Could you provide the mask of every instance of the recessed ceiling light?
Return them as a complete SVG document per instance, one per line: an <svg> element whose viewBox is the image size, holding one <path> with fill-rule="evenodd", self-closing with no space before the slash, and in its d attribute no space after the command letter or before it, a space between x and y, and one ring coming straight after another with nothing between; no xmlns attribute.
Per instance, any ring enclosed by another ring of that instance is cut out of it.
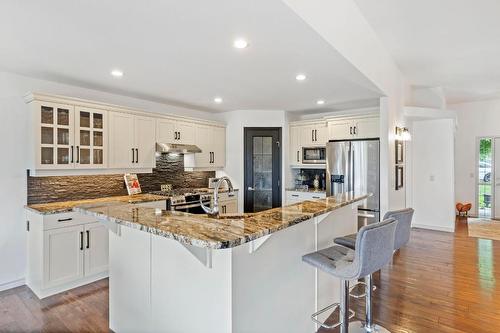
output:
<svg viewBox="0 0 500 333"><path fill-rule="evenodd" d="M215 103L220 104L224 101L223 100L221 97L215 97L214 100Z"/></svg>
<svg viewBox="0 0 500 333"><path fill-rule="evenodd" d="M325 101L323 100L317 100L316 104L319 105L324 105L325 103Z"/></svg>
<svg viewBox="0 0 500 333"><path fill-rule="evenodd" d="M123 71L116 69L111 71L111 75L115 77L122 77L124 73L123 72Z"/></svg>
<svg viewBox="0 0 500 333"><path fill-rule="evenodd" d="M233 46L238 49L243 49L247 47L248 46L248 42L246 40L242 39L237 39L233 42Z"/></svg>
<svg viewBox="0 0 500 333"><path fill-rule="evenodd" d="M306 75L304 74L300 74L296 75L296 80L299 81L304 81L306 79Z"/></svg>

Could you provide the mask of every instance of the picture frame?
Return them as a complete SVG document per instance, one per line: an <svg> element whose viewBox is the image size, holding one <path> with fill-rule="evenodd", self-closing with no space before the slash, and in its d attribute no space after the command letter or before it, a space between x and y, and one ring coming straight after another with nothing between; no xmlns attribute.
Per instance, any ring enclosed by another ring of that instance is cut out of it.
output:
<svg viewBox="0 0 500 333"><path fill-rule="evenodd" d="M404 163L404 142L400 140L395 140L395 163L398 164Z"/></svg>
<svg viewBox="0 0 500 333"><path fill-rule="evenodd" d="M404 169L402 165L396 165L395 168L395 177L396 175L395 189L396 191L401 189L402 187L403 189L404 181Z"/></svg>

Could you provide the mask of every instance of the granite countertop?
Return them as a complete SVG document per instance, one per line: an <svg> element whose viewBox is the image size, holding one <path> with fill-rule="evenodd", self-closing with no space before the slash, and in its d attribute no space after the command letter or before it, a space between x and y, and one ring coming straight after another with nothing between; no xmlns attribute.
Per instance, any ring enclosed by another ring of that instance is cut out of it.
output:
<svg viewBox="0 0 500 333"><path fill-rule="evenodd" d="M93 216L105 221L115 223L179 241L184 244L215 249L221 249L234 247L286 228L369 197L368 194L357 195L352 193L346 193L322 199L313 200L251 214L231 215L223 215L219 218L211 218L203 214L198 215L186 213L139 207L129 204L106 203L104 202L77 206L73 209L80 213Z"/></svg>
<svg viewBox="0 0 500 333"><path fill-rule="evenodd" d="M69 212L73 211L74 207L82 205L95 204L114 203L129 204L167 200L168 198L164 196L144 193L145 194L140 194L125 196L114 196L95 199L91 199L70 201L59 202L27 205L26 208L39 214L45 215Z"/></svg>

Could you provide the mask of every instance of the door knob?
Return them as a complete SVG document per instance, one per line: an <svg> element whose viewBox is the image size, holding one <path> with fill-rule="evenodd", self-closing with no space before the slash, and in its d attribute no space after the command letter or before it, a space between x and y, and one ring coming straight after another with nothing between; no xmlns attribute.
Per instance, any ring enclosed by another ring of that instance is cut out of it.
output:
<svg viewBox="0 0 500 333"><path fill-rule="evenodd" d="M247 190L250 191L254 191L256 190L252 187L248 187Z"/></svg>

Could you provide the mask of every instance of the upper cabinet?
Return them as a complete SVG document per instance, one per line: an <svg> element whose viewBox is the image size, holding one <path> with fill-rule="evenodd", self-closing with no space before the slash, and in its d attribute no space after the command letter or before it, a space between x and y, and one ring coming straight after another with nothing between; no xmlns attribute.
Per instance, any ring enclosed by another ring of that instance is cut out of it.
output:
<svg viewBox="0 0 500 333"><path fill-rule="evenodd" d="M305 147L310 146L325 146L327 141L328 133L328 129L325 121L311 125L301 126L300 133L300 139L301 145Z"/></svg>
<svg viewBox="0 0 500 333"><path fill-rule="evenodd" d="M107 111L95 109L79 107L75 107L75 124L74 128L75 132L76 159L75 163L78 168L102 168L107 167L108 129L108 115Z"/></svg>
<svg viewBox="0 0 500 333"><path fill-rule="evenodd" d="M29 117L31 129L28 133L31 145L30 162L28 167L33 176L136 172L149 172L156 166L156 143L171 143L197 145L202 149L202 153L185 155L185 168L214 170L225 167L225 126L219 123L170 115L155 115L107 104L59 96L40 94L30 94L25 97L31 112Z"/></svg>
<svg viewBox="0 0 500 333"><path fill-rule="evenodd" d="M151 117L138 116L133 114L114 112L110 112L110 120L109 143L110 153L109 164L110 168L153 168L155 164L155 119Z"/></svg>
<svg viewBox="0 0 500 333"><path fill-rule="evenodd" d="M378 138L380 134L379 127L380 126L378 117L365 117L361 118L354 118L338 119L334 119L328 122L329 136L330 140L344 140L359 139Z"/></svg>
<svg viewBox="0 0 500 333"><path fill-rule="evenodd" d="M225 131L224 127L208 125L202 125L200 124L195 126L195 140L194 144L198 146L202 151L201 153L190 154L184 156L184 162L185 168L192 169L219 169L225 167L225 148L226 144Z"/></svg>
<svg viewBox="0 0 500 333"><path fill-rule="evenodd" d="M34 164L36 169L44 170L57 169L80 169L103 168L107 167L107 135L108 127L107 111L103 110L77 107L65 104L61 104L39 101L35 101L32 106L34 111L35 151L35 159Z"/></svg>
<svg viewBox="0 0 500 333"><path fill-rule="evenodd" d="M186 121L178 121L170 119L157 119L157 142L162 143L195 144L195 125Z"/></svg>
<svg viewBox="0 0 500 333"><path fill-rule="evenodd" d="M305 167L309 168L314 167L324 167L324 164L303 164L302 159L302 152L303 148L320 146L326 146L326 143L331 140L345 140L379 138L379 118L375 115L341 117L325 120L291 122L289 129L289 164L295 167Z"/></svg>

